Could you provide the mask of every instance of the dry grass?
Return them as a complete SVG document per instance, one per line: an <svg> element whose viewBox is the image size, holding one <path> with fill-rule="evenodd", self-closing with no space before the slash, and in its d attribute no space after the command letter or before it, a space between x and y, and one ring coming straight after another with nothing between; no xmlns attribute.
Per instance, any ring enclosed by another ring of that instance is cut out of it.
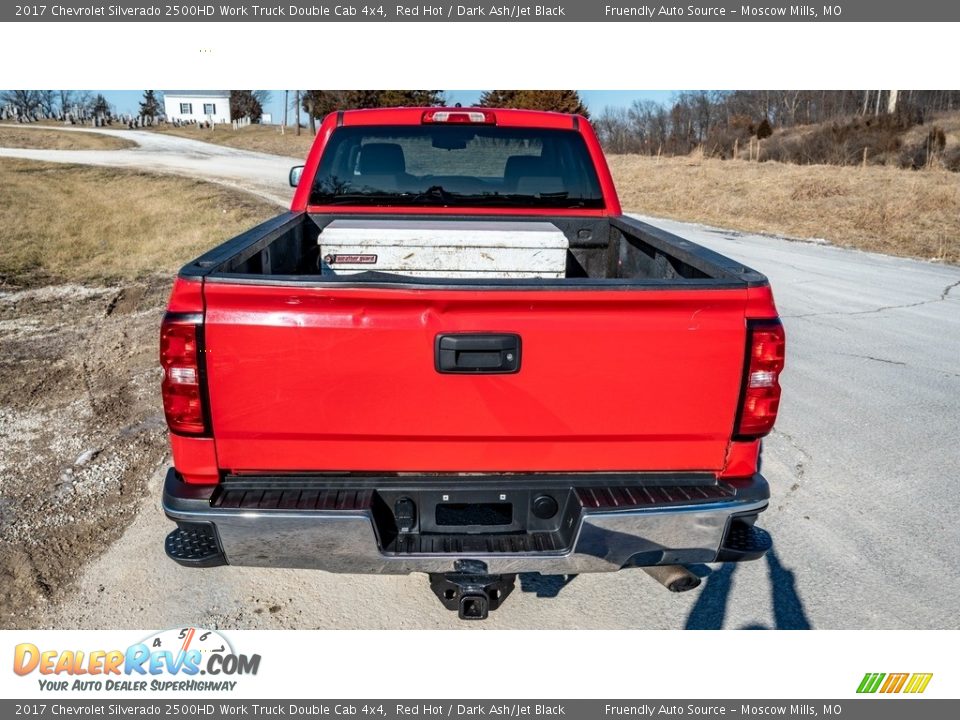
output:
<svg viewBox="0 0 960 720"><path fill-rule="evenodd" d="M53 129L34 129L13 125L0 125L0 147L9 148L47 149L58 150L114 150L136 147L136 143L125 139L94 133L61 131Z"/></svg>
<svg viewBox="0 0 960 720"><path fill-rule="evenodd" d="M904 133L904 143L909 144L918 144L924 142L931 128L938 127L944 131L948 148L960 144L960 112L952 112L948 113L934 113L927 117L923 125L915 125Z"/></svg>
<svg viewBox="0 0 960 720"><path fill-rule="evenodd" d="M215 125L213 130L200 128L196 126L181 126L163 125L146 129L151 131L204 141L241 149L283 156L301 160L305 158L312 144L314 138L305 127L301 129L301 135L297 136L294 128L286 128L285 134L280 134L280 126L272 125L252 125L236 130L229 125Z"/></svg>
<svg viewBox="0 0 960 720"><path fill-rule="evenodd" d="M960 175L940 170L908 171L885 166L851 167L785 164L691 158L653 158L631 154L608 157L625 210L753 232L767 233L796 238L825 238L835 244L870 251L956 263L960 261Z"/></svg>
<svg viewBox="0 0 960 720"><path fill-rule="evenodd" d="M54 280L87 281L130 280L156 273L171 273L202 252L278 213L277 207L251 195L201 181L122 170L2 159L0 165L0 222L4 235L0 248L0 282L33 285Z"/></svg>

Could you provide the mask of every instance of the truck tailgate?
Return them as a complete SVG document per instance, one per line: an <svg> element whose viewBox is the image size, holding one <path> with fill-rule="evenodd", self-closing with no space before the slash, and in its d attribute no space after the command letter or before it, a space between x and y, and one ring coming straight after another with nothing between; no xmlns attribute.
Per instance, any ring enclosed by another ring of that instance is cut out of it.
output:
<svg viewBox="0 0 960 720"><path fill-rule="evenodd" d="M720 470L733 429L744 360L746 289L483 290L364 287L343 288L238 284L208 280L204 283L206 368L218 466L232 472L325 471L415 471L494 472ZM439 333L517 333L523 342L520 370L513 374L441 374L435 367L435 340Z"/></svg>

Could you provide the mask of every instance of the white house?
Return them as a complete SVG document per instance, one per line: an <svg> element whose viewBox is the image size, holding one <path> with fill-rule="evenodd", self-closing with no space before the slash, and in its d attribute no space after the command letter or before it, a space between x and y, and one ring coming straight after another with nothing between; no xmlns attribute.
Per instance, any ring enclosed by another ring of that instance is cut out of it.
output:
<svg viewBox="0 0 960 720"><path fill-rule="evenodd" d="M230 90L169 90L164 92L164 109L166 117L169 122L198 122L229 123L231 119L230 114Z"/></svg>

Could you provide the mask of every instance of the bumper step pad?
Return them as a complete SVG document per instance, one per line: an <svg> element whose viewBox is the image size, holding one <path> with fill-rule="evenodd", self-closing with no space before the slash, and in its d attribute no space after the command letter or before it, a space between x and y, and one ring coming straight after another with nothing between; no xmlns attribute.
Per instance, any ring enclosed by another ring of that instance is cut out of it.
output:
<svg viewBox="0 0 960 720"><path fill-rule="evenodd" d="M212 525L203 523L181 523L176 529L169 533L165 541L165 550L168 556L179 564L190 567L213 567L227 564Z"/></svg>
<svg viewBox="0 0 960 720"><path fill-rule="evenodd" d="M717 558L717 562L732 562L758 559L764 556L772 546L772 539L769 532L735 517L731 522Z"/></svg>
<svg viewBox="0 0 960 720"><path fill-rule="evenodd" d="M578 487L574 489L583 507L590 509L612 509L645 507L725 501L733 498L737 494L730 485L719 484L712 486L666 486Z"/></svg>

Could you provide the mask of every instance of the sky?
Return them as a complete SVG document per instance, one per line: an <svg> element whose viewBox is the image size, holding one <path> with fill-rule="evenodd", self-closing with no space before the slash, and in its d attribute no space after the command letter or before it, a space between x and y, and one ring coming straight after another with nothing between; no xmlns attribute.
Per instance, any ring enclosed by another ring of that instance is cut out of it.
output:
<svg viewBox="0 0 960 720"><path fill-rule="evenodd" d="M676 92L670 90L638 91L579 90L580 94L590 111L595 114L601 112L605 106L628 106L635 100L651 100L662 103L668 103ZM118 113L136 113L144 91L101 91ZM465 106L474 104L480 98L481 90L447 90L446 93L449 104L459 102ZM284 90L272 91L271 100L263 110L272 115L272 122L276 123L282 121Z"/></svg>

